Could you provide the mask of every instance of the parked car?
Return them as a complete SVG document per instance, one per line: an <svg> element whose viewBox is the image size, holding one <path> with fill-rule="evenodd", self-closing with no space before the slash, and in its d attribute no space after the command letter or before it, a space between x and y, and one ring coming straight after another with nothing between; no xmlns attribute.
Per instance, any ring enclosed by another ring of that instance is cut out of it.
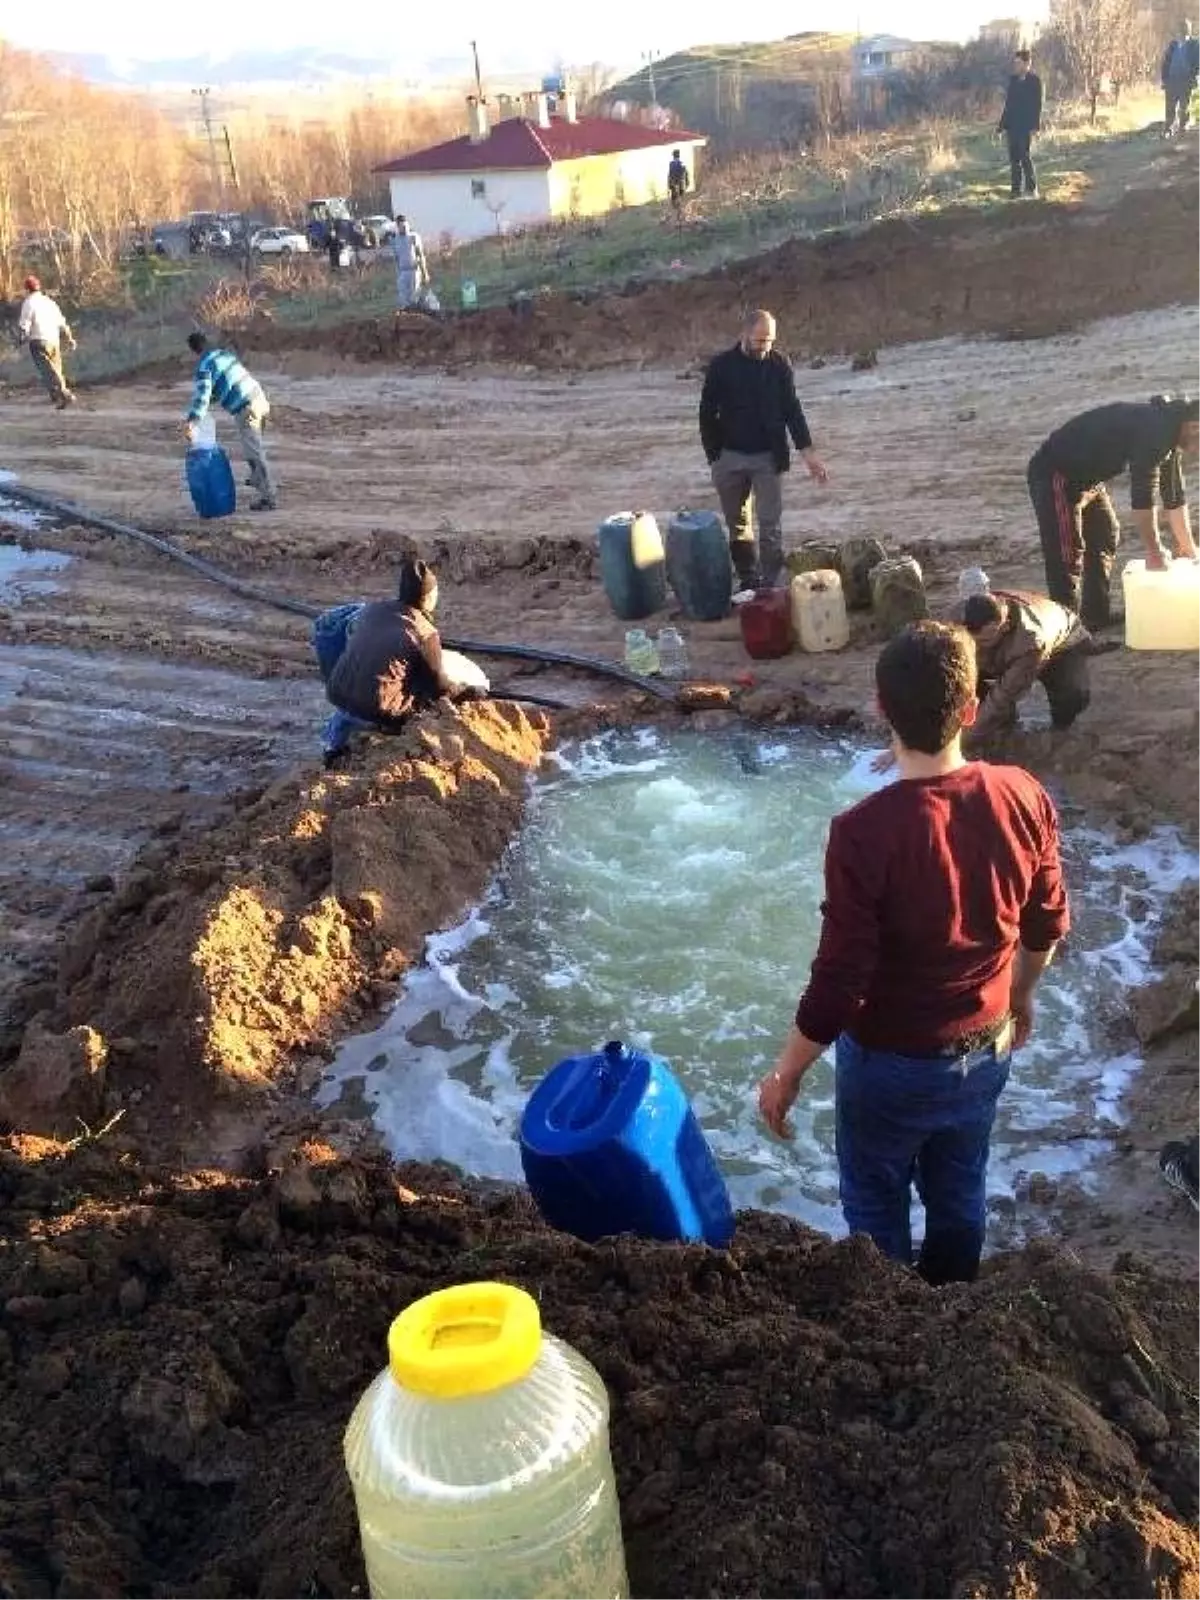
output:
<svg viewBox="0 0 1200 1600"><path fill-rule="evenodd" d="M310 253L309 241L304 234L288 227L271 227L259 230L251 237L251 249L256 253L262 255L277 255L285 257L299 253Z"/></svg>
<svg viewBox="0 0 1200 1600"><path fill-rule="evenodd" d="M372 215L362 219L362 225L374 238L378 244L385 244L397 231L396 225L393 219L384 215Z"/></svg>

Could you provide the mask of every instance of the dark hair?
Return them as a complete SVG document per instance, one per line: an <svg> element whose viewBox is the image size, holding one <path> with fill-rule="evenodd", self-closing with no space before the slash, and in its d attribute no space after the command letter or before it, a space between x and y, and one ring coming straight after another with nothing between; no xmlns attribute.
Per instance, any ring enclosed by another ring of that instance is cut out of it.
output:
<svg viewBox="0 0 1200 1600"><path fill-rule="evenodd" d="M1022 60L1028 63L1031 61L1031 51L1027 48L1019 48L1014 53L1016 59Z"/></svg>
<svg viewBox="0 0 1200 1600"><path fill-rule="evenodd" d="M402 605L423 609L437 587L436 574L422 559L405 559L400 569L397 586L397 598Z"/></svg>
<svg viewBox="0 0 1200 1600"><path fill-rule="evenodd" d="M990 625L1001 622L1005 619L1005 607L1002 601L990 593L969 595L964 605L963 619L967 631L973 635Z"/></svg>
<svg viewBox="0 0 1200 1600"><path fill-rule="evenodd" d="M207 345L207 339L204 333L196 331L188 335L187 340L188 347L196 354L201 354L205 349Z"/></svg>
<svg viewBox="0 0 1200 1600"><path fill-rule="evenodd" d="M964 711L975 695L977 674L974 641L962 627L924 620L906 627L884 647L876 663L876 688L882 713L901 743L911 750L935 756L947 747L961 730Z"/></svg>

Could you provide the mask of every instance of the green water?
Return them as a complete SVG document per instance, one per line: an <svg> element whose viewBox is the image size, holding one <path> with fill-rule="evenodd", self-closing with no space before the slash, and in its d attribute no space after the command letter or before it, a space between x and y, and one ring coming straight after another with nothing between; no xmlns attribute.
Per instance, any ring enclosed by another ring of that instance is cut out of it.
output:
<svg viewBox="0 0 1200 1600"><path fill-rule="evenodd" d="M878 784L867 772L867 753L809 734L706 736L645 732L600 737L562 751L538 782L527 825L507 856L487 901L459 927L436 937L384 1028L344 1045L321 1092L326 1103L357 1081L396 1154L451 1161L481 1175L520 1177L514 1132L532 1084L556 1061L618 1037L665 1057L685 1085L738 1203L781 1208L824 1228L840 1228L833 1149L831 1070L824 1060L810 1075L796 1109L794 1145L772 1141L755 1118L755 1088L787 1031L817 943L827 822ZM1135 981L1147 971L1150 929L1135 897L1194 876L1195 862L1169 834L1123 850L1098 833L1070 832L1065 851L1073 892L1077 937L1042 988L1037 1039L1022 1056L998 1120L992 1185L1007 1193L1019 1171L1066 1172L1085 1168L1115 1128L1119 1092L1137 1061L1095 1036L1114 983Z"/></svg>

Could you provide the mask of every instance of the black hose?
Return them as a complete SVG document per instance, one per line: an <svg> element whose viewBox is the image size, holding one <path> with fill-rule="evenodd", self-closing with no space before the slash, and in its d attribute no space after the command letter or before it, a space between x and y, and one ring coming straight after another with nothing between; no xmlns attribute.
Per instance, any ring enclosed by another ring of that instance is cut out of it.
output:
<svg viewBox="0 0 1200 1600"><path fill-rule="evenodd" d="M323 608L266 590L237 578L203 558L183 550L171 540L35 490L0 481L0 497L11 496L54 514L109 533L129 538L176 561L234 593L282 611L313 619L320 615ZM528 660L571 667L614 679L673 703L675 690L633 673L616 663L572 653L513 644L502 644L444 637L445 647L476 655ZM530 695L505 695L509 698L553 709L577 709L566 702Z"/></svg>

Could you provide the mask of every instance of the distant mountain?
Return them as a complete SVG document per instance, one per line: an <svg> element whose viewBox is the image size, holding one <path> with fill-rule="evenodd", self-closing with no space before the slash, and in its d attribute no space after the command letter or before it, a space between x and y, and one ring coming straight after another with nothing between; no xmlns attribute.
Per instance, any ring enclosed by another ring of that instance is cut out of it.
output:
<svg viewBox="0 0 1200 1600"><path fill-rule="evenodd" d="M332 87L353 82L376 81L430 86L468 79L473 69L469 53L425 59L362 55L298 47L277 51L242 51L164 59L138 59L91 53L54 52L47 56L61 68L99 86L161 92L204 86L221 89ZM515 54L487 63L492 74L539 74L552 69L554 63Z"/></svg>

